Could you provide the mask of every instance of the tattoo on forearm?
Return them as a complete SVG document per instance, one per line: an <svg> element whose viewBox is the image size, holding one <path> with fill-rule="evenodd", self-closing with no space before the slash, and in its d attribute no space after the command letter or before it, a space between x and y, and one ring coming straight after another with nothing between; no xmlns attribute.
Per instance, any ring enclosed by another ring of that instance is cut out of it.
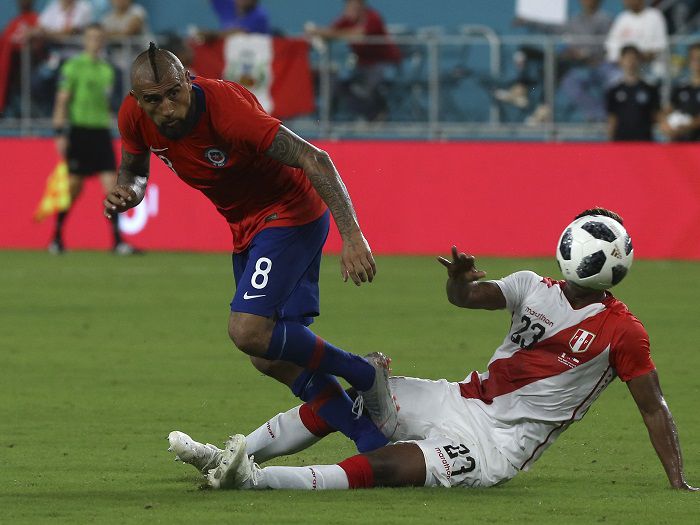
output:
<svg viewBox="0 0 700 525"><path fill-rule="evenodd" d="M149 154L137 155L132 154L122 149L122 158L120 166L117 184L128 186L136 193L138 201L140 202L145 192L149 174Z"/></svg>
<svg viewBox="0 0 700 525"><path fill-rule="evenodd" d="M349 234L358 228L356 215L348 192L340 176L327 153L316 148L283 126L281 126L266 155L286 165L304 168L305 173L318 193L324 201L332 213L339 231L343 235Z"/></svg>
<svg viewBox="0 0 700 525"><path fill-rule="evenodd" d="M358 228L356 215L348 192L344 184L330 158L324 151L316 155L318 170L310 169L306 172L314 187L331 211L341 235L349 234L353 231Z"/></svg>

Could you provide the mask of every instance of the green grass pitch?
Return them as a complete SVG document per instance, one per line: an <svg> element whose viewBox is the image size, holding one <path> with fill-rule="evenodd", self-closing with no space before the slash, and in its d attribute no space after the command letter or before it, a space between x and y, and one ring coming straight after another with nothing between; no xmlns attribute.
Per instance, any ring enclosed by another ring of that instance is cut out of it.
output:
<svg viewBox="0 0 700 525"><path fill-rule="evenodd" d="M165 438L171 429L181 429L199 439L219 444L232 432L247 433L274 414L296 404L286 388L258 374L228 340L226 330L229 301L233 291L229 254L148 254L144 257L118 258L102 253L78 252L55 258L39 252L0 252L0 523L354 523L410 524L415 523L698 523L700 495L671 491L626 386L617 381L607 389L582 422L572 426L532 469L497 489L406 489L313 493L287 492L217 492L199 489L199 478L193 468L173 462ZM393 356L395 374L460 380L472 369L482 370L509 325L505 312L469 312L450 306L444 296L445 271L432 258L380 257L377 281L359 289L340 280L337 258L329 255L322 266L322 311L314 330L336 344L360 354L379 349ZM697 289L699 263L637 261L627 279L615 291L647 326L665 395L678 424L689 481L700 484L700 396ZM278 459L277 464L334 463L354 453L350 443L335 434L295 458ZM494 278L525 268L557 276L554 260L481 259L478 264Z"/></svg>

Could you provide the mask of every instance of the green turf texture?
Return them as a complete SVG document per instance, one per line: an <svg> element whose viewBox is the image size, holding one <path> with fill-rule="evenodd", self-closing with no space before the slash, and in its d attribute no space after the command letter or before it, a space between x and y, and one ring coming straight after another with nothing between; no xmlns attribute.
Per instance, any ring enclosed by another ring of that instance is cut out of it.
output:
<svg viewBox="0 0 700 525"><path fill-rule="evenodd" d="M219 444L231 433L247 433L274 414L297 404L286 388L257 373L227 339L228 304L233 291L229 254L151 254L123 259L105 253L77 252L54 258L43 253L0 251L0 523L353 523L420 524L431 523L698 523L700 495L671 491L638 412L624 384L614 381L581 422L573 426L549 449L531 471L496 489L407 488L315 493L289 492L217 492L199 489L200 479L193 468L172 461L165 438L170 430L181 429L201 440ZM362 354L379 349L393 357L395 374L460 380L472 369L483 370L510 323L506 312L472 312L450 306L444 296L445 271L432 258L380 257L376 282L359 288L341 282L336 256L327 256L322 266L322 317L313 327L319 334L345 349ZM644 322L651 335L652 349L664 391L679 428L689 482L700 483L700 430L697 284L700 268L698 263L638 261L616 292ZM335 434L296 457L275 460L276 465L334 463L354 453L348 441ZM482 259L478 264L494 278L526 268L557 277L554 260Z"/></svg>

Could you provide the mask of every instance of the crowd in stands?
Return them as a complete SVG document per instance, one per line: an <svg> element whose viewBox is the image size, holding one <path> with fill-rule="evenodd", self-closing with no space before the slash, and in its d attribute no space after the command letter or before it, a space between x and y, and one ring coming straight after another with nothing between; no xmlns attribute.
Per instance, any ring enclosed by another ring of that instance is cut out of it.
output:
<svg viewBox="0 0 700 525"><path fill-rule="evenodd" d="M144 8L131 0L111 0L111 6L98 21L95 16L95 6L87 0L51 0L39 14L34 9L34 0L17 0L18 16L11 21L0 39L0 72L7 72L0 79L0 112L5 116L18 116L19 108L21 69L20 58L21 47L25 44L30 46L32 63L31 82L34 116L45 116L51 113L61 65L68 59L80 52L81 43L74 38L82 34L88 26L98 22L107 36L115 41L121 38L148 33L148 18ZM118 62L116 55L111 61Z"/></svg>
<svg viewBox="0 0 700 525"><path fill-rule="evenodd" d="M669 76L669 30L679 30L690 15L700 13L700 0L678 0L685 6L684 19L660 12L654 0L623 0L624 10L614 15L605 11L600 0L578 0L579 10L562 24L545 24L515 17L513 24L533 34L556 35L569 44L556 48L555 80L558 104L556 109L545 99L544 78L546 54L542 46L521 45L514 54L515 74L510 82L495 78L488 95L501 106L521 109L525 123L535 125L552 121L555 111L565 115L576 112L583 122L607 122L611 140L652 140L660 134L671 140L697 140L700 136L700 45L689 46L687 57L688 74L673 89L665 104L659 82ZM115 71L113 109L117 107L124 92L123 75L134 52L123 45L123 37L132 37L135 48L141 50L153 37L150 33L148 12L137 0L51 0L37 13L32 0L16 0L18 14L6 27L0 37L0 116L17 117L20 112L20 53L23 46L28 46L33 66L31 73L32 116L50 116L62 64L81 50L76 38L91 24L99 23L107 38L106 54ZM304 28L305 36L312 42L345 41L354 59L353 67L334 74L331 80L332 113L343 112L365 121L383 121L389 118L389 101L384 85L389 71L398 67L406 57L400 46L393 43L385 22L370 0L345 0L335 21L325 27L309 21ZM167 44L159 34L159 43L177 53L186 65L191 61L189 44L200 44L242 33L279 34L264 0L208 0L219 27L189 29L188 35L170 34ZM383 41L362 42L361 37L385 37Z"/></svg>

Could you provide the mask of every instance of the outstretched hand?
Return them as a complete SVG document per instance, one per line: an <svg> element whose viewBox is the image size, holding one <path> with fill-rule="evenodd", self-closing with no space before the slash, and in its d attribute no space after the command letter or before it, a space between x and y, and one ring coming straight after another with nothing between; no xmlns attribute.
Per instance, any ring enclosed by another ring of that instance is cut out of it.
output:
<svg viewBox="0 0 700 525"><path fill-rule="evenodd" d="M125 185L115 185L107 195L103 202L104 208L104 215L110 220L114 214L123 212L137 205L137 195L132 189Z"/></svg>
<svg viewBox="0 0 700 525"><path fill-rule="evenodd" d="M459 252L456 246L452 246L452 261L440 256L437 257L437 261L447 268L448 275L450 279L458 279L470 282L476 281L486 276L486 272L478 270L475 265L475 260L474 256Z"/></svg>
<svg viewBox="0 0 700 525"><path fill-rule="evenodd" d="M343 239L342 249L340 262L341 268L341 275L345 283L350 278L358 287L363 282L372 282L377 271L375 262L370 247L360 230L348 237Z"/></svg>

